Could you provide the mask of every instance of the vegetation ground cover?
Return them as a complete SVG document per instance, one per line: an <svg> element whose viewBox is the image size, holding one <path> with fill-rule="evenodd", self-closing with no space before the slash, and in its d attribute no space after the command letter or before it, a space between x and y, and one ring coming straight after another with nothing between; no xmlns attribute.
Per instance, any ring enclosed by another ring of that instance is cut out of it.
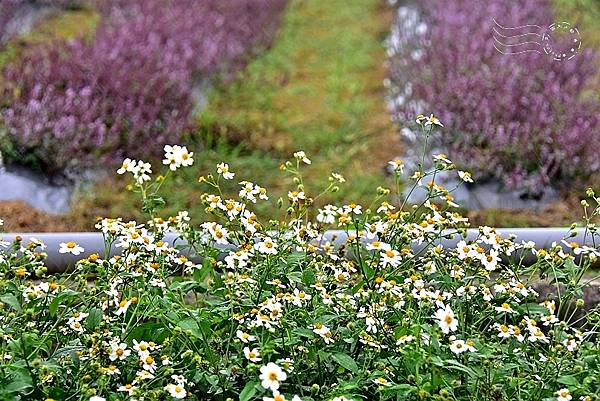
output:
<svg viewBox="0 0 600 401"><path fill-rule="evenodd" d="M201 200L212 217L196 224L185 211L164 219L163 184L194 164L195 154L181 146L165 146L163 167L127 158L116 173L126 176L142 202L147 223L107 218L97 222L107 249L114 245L122 249L121 255L105 259L70 240L60 244L57 251L76 262L72 271L48 276L44 261L46 246L38 240L18 238L0 247L0 275L5 291L1 294L0 397L6 400L150 401L167 399L265 401L454 400L597 401L600 390L600 304L588 307L582 296L590 283L585 274L600 256L598 249L584 245L598 240L598 226L591 220L600 213L600 198L590 189L584 202L586 234L581 243L564 241L545 249L501 235L492 227L481 227L475 240L465 241L468 220L458 213L448 190L425 184L445 171L468 183L472 179L447 159L437 160L434 169L405 171L400 164L394 168L395 185L392 190L378 189L371 211L356 204L328 204L314 211L314 199L348 186L343 177L333 172L328 186L314 189L303 173L312 163L304 152L296 152L280 171L282 181L291 183L285 202L288 212L283 220L261 220L253 211L259 203L278 204L266 189L248 180L231 193L221 184L251 178L220 163L203 182ZM401 189L401 178L427 192L422 214L403 211L392 204ZM418 116L423 134L429 137L440 120ZM323 236L331 227L344 231L338 248ZM438 243L448 231L464 239L446 248ZM552 290L539 295L533 286L543 276ZM165 239L168 232L177 232L174 242ZM522 262L527 254L535 259L532 265Z"/></svg>

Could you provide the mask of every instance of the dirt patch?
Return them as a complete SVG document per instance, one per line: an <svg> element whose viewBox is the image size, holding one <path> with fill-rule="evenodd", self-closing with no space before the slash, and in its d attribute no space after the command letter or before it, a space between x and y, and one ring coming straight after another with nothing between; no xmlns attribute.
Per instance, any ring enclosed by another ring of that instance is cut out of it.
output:
<svg viewBox="0 0 600 401"><path fill-rule="evenodd" d="M0 201L0 216L4 221L4 231L9 232L59 232L70 231L74 228L66 215L55 215L36 210L23 201Z"/></svg>
<svg viewBox="0 0 600 401"><path fill-rule="evenodd" d="M463 213L471 220L471 226L485 225L499 227L548 227L567 226L574 222L581 221L583 216L583 209L580 203L580 198L571 194L563 194L560 200L551 204L542 210L537 211L533 210L507 210L491 209L480 211L467 211Z"/></svg>

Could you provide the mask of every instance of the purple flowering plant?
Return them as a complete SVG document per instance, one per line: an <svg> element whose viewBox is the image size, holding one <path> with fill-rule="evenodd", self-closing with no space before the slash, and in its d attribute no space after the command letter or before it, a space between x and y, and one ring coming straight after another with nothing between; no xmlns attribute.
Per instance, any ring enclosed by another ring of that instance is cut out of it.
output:
<svg viewBox="0 0 600 401"><path fill-rule="evenodd" d="M152 156L152 150L165 144L179 141L192 127L193 87L207 78L229 76L239 70L255 51L266 46L272 40L286 4L286 0L237 0L222 2L203 0L103 0L96 3L101 19L93 38L42 44L23 55L18 61L4 69L2 123L17 155L33 155L45 172L54 173L122 159L123 155Z"/></svg>
<svg viewBox="0 0 600 401"><path fill-rule="evenodd" d="M529 0L503 1L452 0L444 3L444 7L437 7L435 1L427 0L422 3L422 22L418 35L408 36L402 25L395 28L399 45L391 49L390 65L394 116L401 123L407 121L406 117L423 112L424 105L433 105L447 126L442 141L452 157L480 179L497 178L509 188L523 190L531 194L540 193L546 185L562 186L583 180L600 169L600 162L595 153L600 137L600 108L597 100L584 95L596 72L595 65L596 55L589 47L568 61L558 62L543 53L502 54L494 48L493 29L495 19L504 26L511 27L533 24L546 27L555 20L550 2Z"/></svg>

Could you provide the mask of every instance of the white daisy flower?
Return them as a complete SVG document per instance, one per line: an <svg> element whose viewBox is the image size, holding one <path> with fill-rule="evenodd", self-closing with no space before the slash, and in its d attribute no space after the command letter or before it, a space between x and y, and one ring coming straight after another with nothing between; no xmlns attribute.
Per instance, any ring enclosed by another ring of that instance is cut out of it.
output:
<svg viewBox="0 0 600 401"><path fill-rule="evenodd" d="M233 179L235 175L235 173L229 171L229 165L226 163L219 163L217 166L217 173L221 175L224 179L229 180Z"/></svg>
<svg viewBox="0 0 600 401"><path fill-rule="evenodd" d="M399 252L395 250L389 249L384 252L380 252L380 261L381 263L384 268L388 266L389 265L393 267L397 267L400 263L402 259L402 258Z"/></svg>
<svg viewBox="0 0 600 401"><path fill-rule="evenodd" d="M311 160L307 158L307 157L304 151L298 151L293 154L293 156L297 159L302 161L306 164L309 165L311 164Z"/></svg>
<svg viewBox="0 0 600 401"><path fill-rule="evenodd" d="M280 386L280 382L286 381L287 377L286 372L282 370L279 366L271 362L266 365L261 367L260 370L261 373L259 377L261 381L261 385L266 389L273 391L277 391Z"/></svg>
<svg viewBox="0 0 600 401"><path fill-rule="evenodd" d="M467 351L467 349L465 341L461 340L455 340L450 343L450 349L453 353L458 354L462 353Z"/></svg>
<svg viewBox="0 0 600 401"><path fill-rule="evenodd" d="M123 360L127 358L131 353L131 350L127 349L127 344L120 342L122 343L116 342L112 342L110 345L111 351L110 349L109 359L112 361L119 360Z"/></svg>
<svg viewBox="0 0 600 401"><path fill-rule="evenodd" d="M274 240L269 237L265 237L262 241L257 244L254 245L254 248L258 250L260 253L265 254L276 254L277 252L277 244Z"/></svg>
<svg viewBox="0 0 600 401"><path fill-rule="evenodd" d="M405 166L402 160L400 159L394 159L396 160L389 161L388 164L392 170L393 172L402 174Z"/></svg>
<svg viewBox="0 0 600 401"><path fill-rule="evenodd" d="M511 306L511 305L507 303L504 303L500 306L496 306L495 309L497 312L512 313L517 313Z"/></svg>
<svg viewBox="0 0 600 401"><path fill-rule="evenodd" d="M132 384L124 384L126 385L121 385L117 390L117 391L122 392L127 392L129 396L132 396L134 391L138 388Z"/></svg>
<svg viewBox="0 0 600 401"><path fill-rule="evenodd" d="M127 172L132 172L135 167L137 162L134 160L129 159L131 158L126 158L123 162L121 166L117 171L118 174L121 175Z"/></svg>
<svg viewBox="0 0 600 401"><path fill-rule="evenodd" d="M72 241L70 241L66 243L60 243L60 246L59 253L63 254L65 253L69 253L74 255L78 255L84 252L84 248L80 246L76 243Z"/></svg>
<svg viewBox="0 0 600 401"><path fill-rule="evenodd" d="M236 335L242 342L247 344L248 343L256 340L255 336L254 336L242 331L243 330L237 330Z"/></svg>
<svg viewBox="0 0 600 401"><path fill-rule="evenodd" d="M245 347L243 351L246 358L252 362L256 363L261 361L259 350L256 348L250 349L249 347Z"/></svg>
<svg viewBox="0 0 600 401"><path fill-rule="evenodd" d="M294 203L298 202L301 200L306 200L305 195L303 191L289 191L288 193L288 197L291 202Z"/></svg>
<svg viewBox="0 0 600 401"><path fill-rule="evenodd" d="M572 397L569 390L567 388L563 388L555 392L556 396L557 394L557 401L571 401Z"/></svg>
<svg viewBox="0 0 600 401"><path fill-rule="evenodd" d="M465 182L469 183L473 183L475 181L473 181L471 173L459 170L458 173L460 179Z"/></svg>
<svg viewBox="0 0 600 401"><path fill-rule="evenodd" d="M186 397L187 393L183 384L179 383L175 384L171 383L166 386L165 385L165 389L173 398L182 399Z"/></svg>
<svg viewBox="0 0 600 401"><path fill-rule="evenodd" d="M438 324L441 329L443 333L447 334L451 331L456 331L458 327L458 321L455 317L454 313L448 304L444 309L438 309L435 315L435 318L438 319Z"/></svg>

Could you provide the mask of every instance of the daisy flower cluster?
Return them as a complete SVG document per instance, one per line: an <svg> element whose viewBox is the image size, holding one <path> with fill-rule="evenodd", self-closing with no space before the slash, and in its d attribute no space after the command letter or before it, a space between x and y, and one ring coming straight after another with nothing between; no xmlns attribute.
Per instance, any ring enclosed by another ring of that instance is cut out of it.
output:
<svg viewBox="0 0 600 401"><path fill-rule="evenodd" d="M287 218L277 221L264 221L252 210L258 202L270 202L265 188L248 180L239 180L240 190L228 195L219 182L239 177L226 162L199 179L200 198L209 218L195 224L186 211L166 218L151 200L159 197L160 183L151 178L139 180L138 162L126 161L121 169L132 174L150 219L145 223L120 219L99 219L96 225L112 254L83 248L73 241L62 242L58 251L82 258L66 273L49 275L44 265L45 247L39 240L19 238L15 243L1 245L0 273L4 291L0 298L0 395L8 399L151 400L187 399L192 400L332 401L405 399L410 400L594 400L600 395L600 310L582 299L583 290L593 280L587 273L599 255L593 241L580 244L567 240L542 249L486 226L468 232L469 221L458 213L449 190L434 182L437 172L455 168L445 155L437 155L434 171L405 172L400 161L394 161L395 179L428 189L428 198L415 208L406 204L399 189L377 188L372 204L321 204L324 194L337 192L346 180L335 172L323 190L314 192L301 175L312 163L303 151L280 168L293 182L287 197L276 202ZM166 172L190 165L192 154L183 147L166 148ZM418 118L426 134L443 125L433 116ZM600 213L597 206L585 222L592 239L598 234L592 219ZM554 291L540 291L539 282L549 284ZM587 195L600 205L593 191Z"/></svg>

